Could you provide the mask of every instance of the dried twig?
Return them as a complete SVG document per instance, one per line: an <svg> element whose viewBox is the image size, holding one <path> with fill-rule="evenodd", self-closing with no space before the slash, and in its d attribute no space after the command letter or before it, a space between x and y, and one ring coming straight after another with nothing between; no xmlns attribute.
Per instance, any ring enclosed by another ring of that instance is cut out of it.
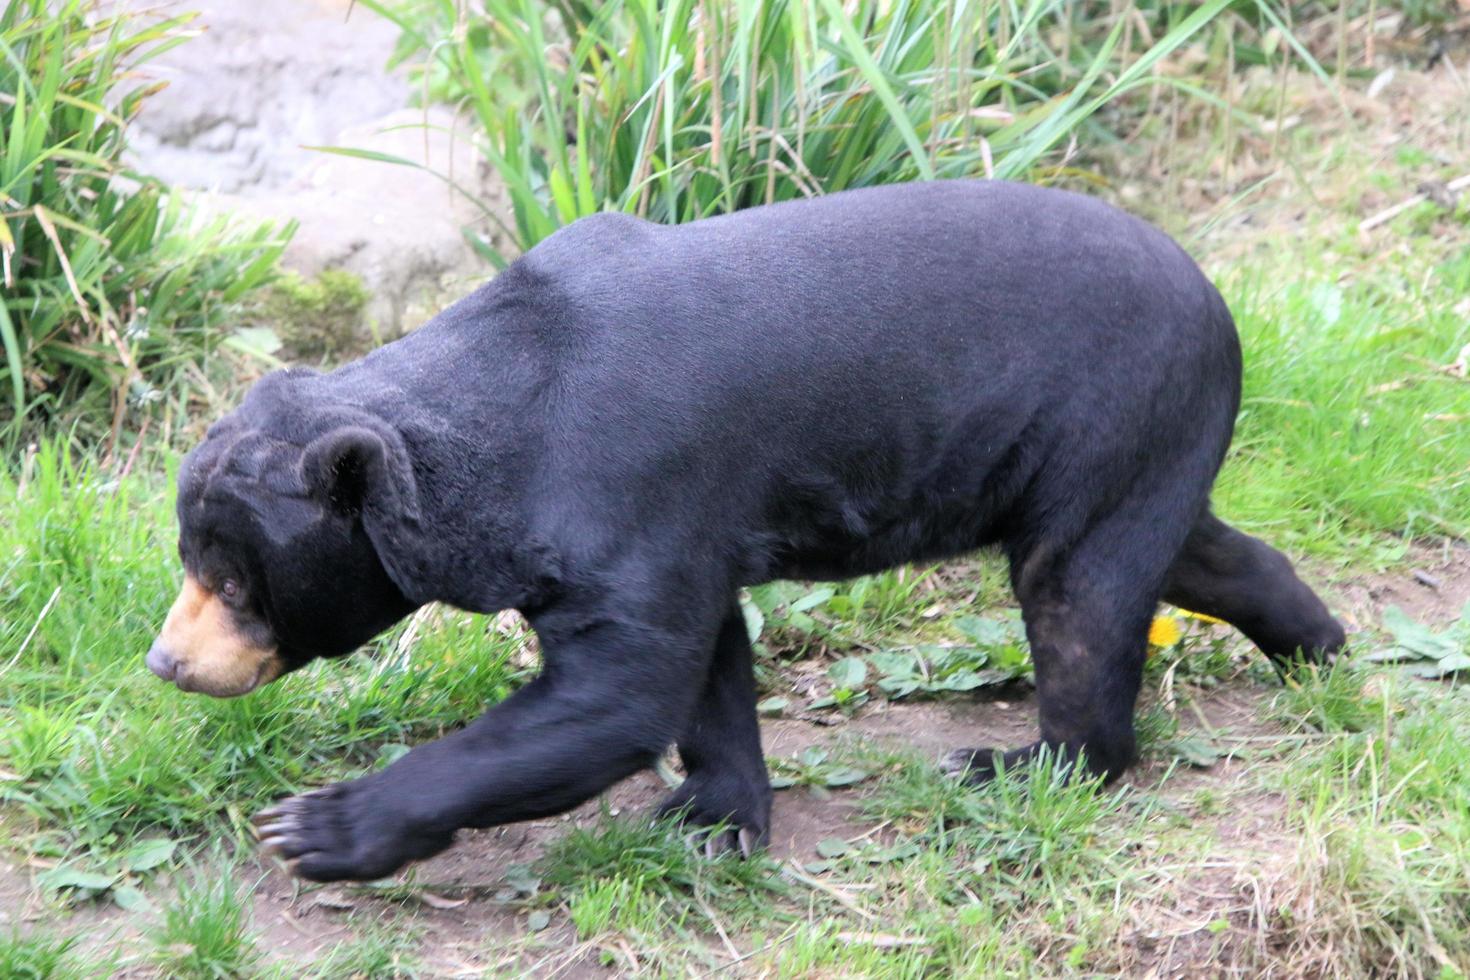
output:
<svg viewBox="0 0 1470 980"><path fill-rule="evenodd" d="M838 932L835 938L841 942L851 944L866 944L881 949L891 949L909 946L923 945L928 941L921 937L914 937L885 933Z"/></svg>
<svg viewBox="0 0 1470 980"><path fill-rule="evenodd" d="M873 914L860 906L849 896L838 889L804 873L797 868L794 862L788 861L782 868L782 872L800 883L823 892L831 897L844 907L865 919L871 921L875 918Z"/></svg>
<svg viewBox="0 0 1470 980"><path fill-rule="evenodd" d="M1411 208L1429 199L1429 193L1418 193L1407 199L1366 219L1360 226L1360 231L1368 231L1391 220L1398 215ZM1470 186L1470 174L1466 174L1447 183L1444 188L1454 195Z"/></svg>
<svg viewBox="0 0 1470 980"><path fill-rule="evenodd" d="M35 622L12 659L2 667L0 667L0 676L2 676L20 660L44 619L58 599L62 590L61 586L57 586L39 614Z"/></svg>
<svg viewBox="0 0 1470 980"><path fill-rule="evenodd" d="M741 957L740 951L733 943L719 919L711 907L699 895L695 895L695 900L717 933L733 962L739 961Z"/></svg>
<svg viewBox="0 0 1470 980"><path fill-rule="evenodd" d="M151 419L149 417L145 417L132 447L125 462L118 475L118 479L125 479L130 473L144 443Z"/></svg>
<svg viewBox="0 0 1470 980"><path fill-rule="evenodd" d="M701 980L720 974L742 962L790 941L797 935L797 924L793 924L782 935L760 947L750 950L731 961L716 967L702 974L692 975Z"/></svg>

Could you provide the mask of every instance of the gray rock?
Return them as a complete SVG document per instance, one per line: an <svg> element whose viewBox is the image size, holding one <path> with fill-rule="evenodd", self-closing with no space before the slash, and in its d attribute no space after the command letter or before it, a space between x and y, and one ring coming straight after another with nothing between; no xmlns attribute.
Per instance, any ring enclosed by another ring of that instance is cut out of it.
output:
<svg viewBox="0 0 1470 980"><path fill-rule="evenodd" d="M245 218L296 219L300 227L283 262L307 276L335 266L358 274L375 296L369 308L370 328L387 339L416 324L449 297L460 295L489 275L489 267L463 240L465 226L503 248L509 245L479 208L427 171L321 153L308 146L345 146L390 153L452 175L476 198L499 208L499 195L471 147L471 128L445 110L405 110L412 96L405 76L385 69L399 34L394 26L361 6L347 16L349 0L192 0L169 10L199 10L200 35L144 66L145 73L170 85L149 100L129 131L132 165L181 189L197 192L202 207L229 210ZM115 0L137 10L156 9L151 0Z"/></svg>
<svg viewBox="0 0 1470 980"><path fill-rule="evenodd" d="M301 224L287 256L287 265L310 277L326 268L343 268L359 276L375 295L368 312L378 329L389 337L424 320L448 297L463 295L490 275L492 269L466 244L461 229L467 227L503 248L509 242L505 235L494 234L480 207L433 174L441 172L475 188L474 198L499 206L500 196L493 185L480 179L480 162L462 128L456 135L453 115L442 109L404 109L373 122L344 130L338 137L339 144L400 156L427 167L423 169L320 153L285 187L271 196L219 198L220 205L274 219L295 219Z"/></svg>
<svg viewBox="0 0 1470 980"><path fill-rule="evenodd" d="M146 73L170 84L150 100L128 135L139 164L166 182L190 188L259 196L291 182L314 155L303 146L330 144L345 127L357 126L406 106L411 98L407 79L385 69L397 37L396 27L362 7L347 17L347 0L194 0L170 5L168 12L198 10L198 36L145 65ZM156 7L147 0L118 0L140 11Z"/></svg>

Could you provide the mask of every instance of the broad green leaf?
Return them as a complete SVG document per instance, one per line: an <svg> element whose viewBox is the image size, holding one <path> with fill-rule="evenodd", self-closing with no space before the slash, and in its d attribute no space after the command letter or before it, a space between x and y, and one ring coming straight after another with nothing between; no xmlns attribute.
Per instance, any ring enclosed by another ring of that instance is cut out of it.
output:
<svg viewBox="0 0 1470 980"><path fill-rule="evenodd" d="M829 601L836 591L829 587L823 587L814 590L791 604L790 609L793 613L805 612L815 608Z"/></svg>
<svg viewBox="0 0 1470 980"><path fill-rule="evenodd" d="M504 877L507 884L519 894L529 896L536 894L540 886L541 879L533 873L527 865L512 865L507 870Z"/></svg>
<svg viewBox="0 0 1470 980"><path fill-rule="evenodd" d="M809 746L801 751L798 756L798 760L803 766L813 767L821 765L828 757L827 751L817 746Z"/></svg>
<svg viewBox="0 0 1470 980"><path fill-rule="evenodd" d="M840 838L832 837L819 841L816 846L816 851L820 857L831 859L844 856L851 850L851 846L847 841Z"/></svg>
<svg viewBox="0 0 1470 980"><path fill-rule="evenodd" d="M757 712L764 716L779 716L789 705L789 699L784 697L776 696L761 700L757 705Z"/></svg>
<svg viewBox="0 0 1470 980"><path fill-rule="evenodd" d="M839 687L854 690L862 686L866 679L868 669L867 664L861 657L850 656L837 661L828 668L828 674L834 684Z"/></svg>
<svg viewBox="0 0 1470 980"><path fill-rule="evenodd" d="M848 767L834 769L826 773L824 779L824 784L829 787L843 787L856 784L869 778L869 773L863 770Z"/></svg>
<svg viewBox="0 0 1470 980"><path fill-rule="evenodd" d="M1221 758L1219 751L1199 736L1187 736L1176 739L1169 743L1169 748L1173 754L1194 766L1200 768L1210 768Z"/></svg>
<svg viewBox="0 0 1470 980"><path fill-rule="evenodd" d="M92 891L103 891L111 888L118 879L118 875L90 872L68 866L62 866L37 875L37 883L44 890L56 890L71 888Z"/></svg>
<svg viewBox="0 0 1470 980"><path fill-rule="evenodd" d="M1447 633L1439 634L1412 619L1398 606L1390 606L1385 611L1382 618L1383 625L1393 636L1397 648L1422 658L1439 659L1458 653L1464 645L1454 639Z"/></svg>
<svg viewBox="0 0 1470 980"><path fill-rule="evenodd" d="M400 743L388 743L379 747L377 755L382 765L392 764L407 755L411 751L410 746Z"/></svg>
<svg viewBox="0 0 1470 980"><path fill-rule="evenodd" d="M978 646L984 647L1005 645L1015 640L1015 630L1007 624L998 620L973 616L956 619L953 626Z"/></svg>
<svg viewBox="0 0 1470 980"><path fill-rule="evenodd" d="M752 644L758 641L765 624L765 618L760 608L755 601L742 599L741 603L743 615L749 640Z"/></svg>
<svg viewBox="0 0 1470 980"><path fill-rule="evenodd" d="M123 885L112 890L110 896L113 902L119 907L127 911L145 911L152 908L151 904L143 893L135 887L130 885Z"/></svg>
<svg viewBox="0 0 1470 980"><path fill-rule="evenodd" d="M908 677L917 673L918 667L918 659L915 654L890 651L883 651L869 655L868 660L876 671L885 678Z"/></svg>
<svg viewBox="0 0 1470 980"><path fill-rule="evenodd" d="M992 682L987 680L981 673L973 670L961 670L945 678L936 685L938 689L947 691L960 692L976 689Z"/></svg>
<svg viewBox="0 0 1470 980"><path fill-rule="evenodd" d="M120 864L124 870L135 873L153 869L167 862L172 856L178 845L177 841L161 838L156 838L138 842L123 855Z"/></svg>
<svg viewBox="0 0 1470 980"><path fill-rule="evenodd" d="M1453 653L1442 658L1433 663L1417 669L1412 672L1417 676L1428 679L1435 679L1447 676L1453 673L1470 668L1470 653Z"/></svg>
<svg viewBox="0 0 1470 980"><path fill-rule="evenodd" d="M921 688L921 681L910 678L896 678L890 677L878 680L878 686L889 698L897 700L908 696Z"/></svg>

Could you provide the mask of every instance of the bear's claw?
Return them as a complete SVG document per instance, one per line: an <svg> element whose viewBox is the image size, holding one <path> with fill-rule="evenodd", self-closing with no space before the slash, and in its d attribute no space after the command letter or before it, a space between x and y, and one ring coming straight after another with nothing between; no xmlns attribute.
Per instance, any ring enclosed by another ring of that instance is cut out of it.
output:
<svg viewBox="0 0 1470 980"><path fill-rule="evenodd" d="M712 859L723 853L737 853L747 860L765 845L770 827L770 789L764 778L747 780L712 777L701 774L690 777L658 806L656 816L661 819L673 819L695 832L688 834L690 845Z"/></svg>
<svg viewBox="0 0 1470 980"><path fill-rule="evenodd" d="M252 830L257 840L264 842L265 838L273 834L282 835L294 826L294 818L305 813L309 805L306 800L323 798L327 795L325 790L318 789L292 797L286 798L254 815L250 819Z"/></svg>
<svg viewBox="0 0 1470 980"><path fill-rule="evenodd" d="M292 875L316 881L371 880L391 874L409 862L429 856L452 844L453 832L428 830L410 821L400 807L393 805L394 795L380 793L376 785L359 781L325 787L282 800L252 816L253 831L262 850L283 860Z"/></svg>
<svg viewBox="0 0 1470 980"><path fill-rule="evenodd" d="M983 783L995 777L995 750L983 748L962 748L945 753L939 760L938 766L945 775L976 784Z"/></svg>
<svg viewBox="0 0 1470 980"><path fill-rule="evenodd" d="M254 815L251 819L253 832L263 851L284 858L294 858L295 855L287 853L291 840L304 829L297 819L298 815L304 815L305 807L300 797L291 797Z"/></svg>
<svg viewBox="0 0 1470 980"><path fill-rule="evenodd" d="M311 872L325 858L338 865L342 856L334 853L345 846L350 849L352 844L350 830L343 818L349 816L340 791L328 787L285 798L251 817L252 829L262 851L283 860L292 874L310 878L319 877Z"/></svg>
<svg viewBox="0 0 1470 980"><path fill-rule="evenodd" d="M729 828L719 832L697 831L687 835L686 840L690 847L702 852L705 858L713 860L726 853L739 853L742 859L749 860L762 845L759 834L752 827L742 826L738 828Z"/></svg>
<svg viewBox="0 0 1470 980"><path fill-rule="evenodd" d="M325 788L286 798L254 815L251 819L255 835L263 851L286 861L294 874L301 863L306 862L308 870L305 876L311 877L310 868L324 857L335 858L339 849L352 849L351 807L346 802L344 793Z"/></svg>

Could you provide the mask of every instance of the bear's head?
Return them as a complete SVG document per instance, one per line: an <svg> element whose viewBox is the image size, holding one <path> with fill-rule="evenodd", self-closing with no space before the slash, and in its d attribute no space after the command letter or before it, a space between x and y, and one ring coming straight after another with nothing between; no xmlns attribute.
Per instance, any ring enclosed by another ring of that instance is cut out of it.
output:
<svg viewBox="0 0 1470 980"><path fill-rule="evenodd" d="M419 606L405 595L412 572L408 539L413 538L418 514L413 471L398 433L377 417L357 409L314 405L306 380L293 372L264 379L234 413L217 423L181 465L177 503L184 585L145 661L152 672L184 689L221 697L242 695L314 659L347 654Z"/></svg>

